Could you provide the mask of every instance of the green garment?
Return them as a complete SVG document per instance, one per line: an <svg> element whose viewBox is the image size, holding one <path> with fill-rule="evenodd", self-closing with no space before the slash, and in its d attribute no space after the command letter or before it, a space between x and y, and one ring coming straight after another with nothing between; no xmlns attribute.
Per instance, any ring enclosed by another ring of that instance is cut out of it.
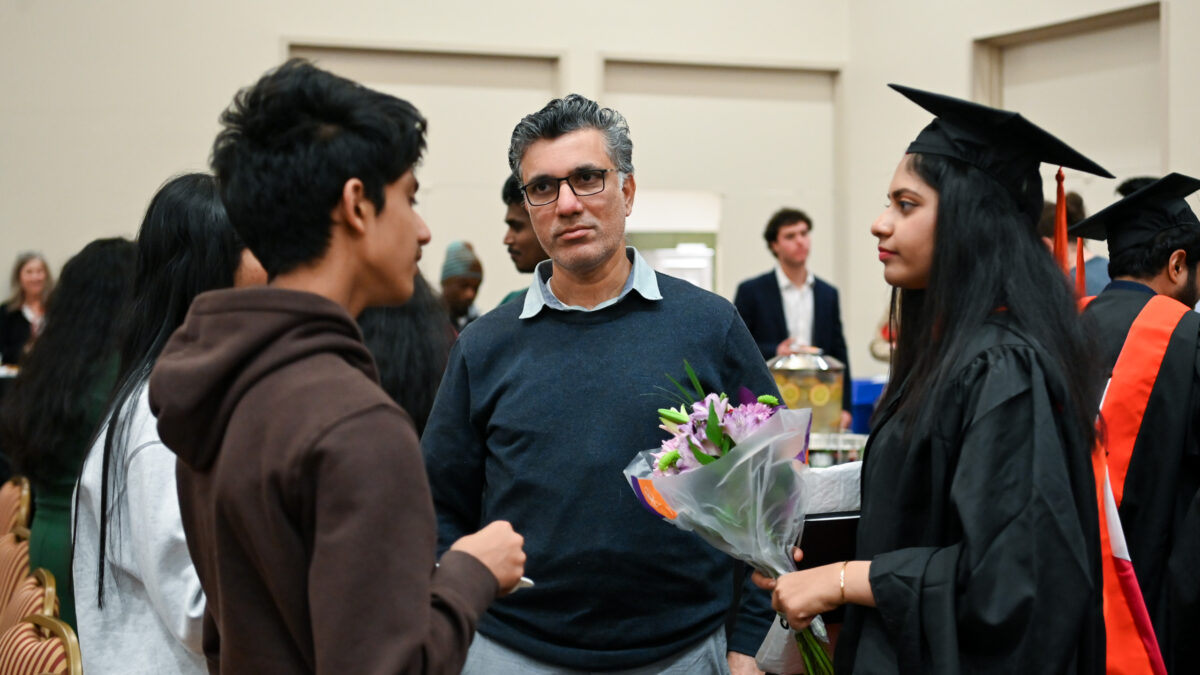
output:
<svg viewBox="0 0 1200 675"><path fill-rule="evenodd" d="M106 410L109 395L115 382L119 361L114 357L103 366L86 394L85 409L85 423L72 434L68 442L77 450L76 462L70 474L61 476L50 482L33 482L32 489L34 511L29 544L30 569L44 568L53 574L59 599L61 618L76 629L76 620L71 572L71 520L72 496L80 468L91 446L92 438Z"/></svg>
<svg viewBox="0 0 1200 675"><path fill-rule="evenodd" d="M516 290L509 293L502 299L498 306L503 305L513 300L520 298L528 289L523 287L522 289Z"/></svg>
<svg viewBox="0 0 1200 675"><path fill-rule="evenodd" d="M44 568L53 574L60 605L60 617L76 629L73 586L71 582L71 552L70 539L71 505L74 480L39 485L33 487L34 503L34 513L29 542L30 569Z"/></svg>

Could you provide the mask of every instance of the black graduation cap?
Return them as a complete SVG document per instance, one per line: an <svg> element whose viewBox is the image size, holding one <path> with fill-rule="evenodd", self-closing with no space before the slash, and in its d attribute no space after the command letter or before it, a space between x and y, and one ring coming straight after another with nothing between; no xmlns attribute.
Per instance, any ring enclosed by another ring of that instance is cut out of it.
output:
<svg viewBox="0 0 1200 675"><path fill-rule="evenodd" d="M1043 202L1042 184L1039 166L1042 162L1080 170L1107 178L1113 177L1109 172L1017 113L994 108L961 99L894 84L888 85L937 117L918 136L907 148L908 153L934 154L955 158L976 167L997 181L1014 199L1022 212L1035 224L1039 219Z"/></svg>
<svg viewBox="0 0 1200 675"><path fill-rule="evenodd" d="M1200 229L1200 221L1187 203L1184 198L1200 189L1200 180L1180 173L1171 173L1105 208L1070 228L1069 232L1073 235L1099 240L1107 240L1110 253L1116 253L1146 243L1161 231L1178 226L1190 226Z"/></svg>

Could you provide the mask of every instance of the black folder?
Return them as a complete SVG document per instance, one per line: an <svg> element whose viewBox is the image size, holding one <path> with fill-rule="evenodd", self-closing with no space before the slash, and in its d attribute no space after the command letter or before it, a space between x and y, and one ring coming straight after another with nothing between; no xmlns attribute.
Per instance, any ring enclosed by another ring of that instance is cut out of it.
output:
<svg viewBox="0 0 1200 675"><path fill-rule="evenodd" d="M854 559L859 512L855 511L807 514L799 546L804 554L804 558L798 565L798 569L807 569L827 564Z"/></svg>
<svg viewBox="0 0 1200 675"><path fill-rule="evenodd" d="M856 537L859 515L857 511L809 514L806 518L799 546L804 553L804 558L796 566L801 570L855 559ZM821 615L827 624L840 624L844 619L844 607L840 607L832 611Z"/></svg>

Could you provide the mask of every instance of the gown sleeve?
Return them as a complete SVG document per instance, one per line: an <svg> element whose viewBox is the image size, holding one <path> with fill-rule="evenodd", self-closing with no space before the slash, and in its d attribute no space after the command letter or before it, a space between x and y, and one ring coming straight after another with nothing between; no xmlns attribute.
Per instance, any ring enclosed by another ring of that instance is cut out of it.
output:
<svg viewBox="0 0 1200 675"><path fill-rule="evenodd" d="M1096 514L1089 520L1085 505L1095 503L1089 475L1081 473L1087 459L1070 456L1082 451L1064 440L1064 415L1055 410L1046 376L1031 347L1009 346L989 349L967 366L949 389L940 428L934 432L933 452L953 461L947 520L956 521L962 537L946 547L905 548L878 555L872 561L869 582L902 672L950 673L967 672L1068 672L1075 669L1082 631L1094 606L1095 581L1092 552Z"/></svg>

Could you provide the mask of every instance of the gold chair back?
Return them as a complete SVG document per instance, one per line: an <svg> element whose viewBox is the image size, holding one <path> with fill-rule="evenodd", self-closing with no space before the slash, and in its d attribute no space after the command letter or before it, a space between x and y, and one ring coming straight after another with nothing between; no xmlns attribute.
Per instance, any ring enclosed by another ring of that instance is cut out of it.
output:
<svg viewBox="0 0 1200 675"><path fill-rule="evenodd" d="M78 639L68 624L56 618L40 615L33 615L26 618L0 635L0 675L81 675L82 669Z"/></svg>
<svg viewBox="0 0 1200 675"><path fill-rule="evenodd" d="M0 633L15 625L25 617L36 615L50 616L59 619L59 607L54 576L47 570L40 568L22 579L5 605L0 606Z"/></svg>
<svg viewBox="0 0 1200 675"><path fill-rule="evenodd" d="M28 539L24 539L12 532L0 535L0 608L6 608L25 579L30 576L29 552ZM0 632L10 626L0 626Z"/></svg>
<svg viewBox="0 0 1200 675"><path fill-rule="evenodd" d="M23 537L28 538L31 510L31 487L29 482L24 476L13 476L0 487L0 532L7 532L17 530L23 531Z"/></svg>

